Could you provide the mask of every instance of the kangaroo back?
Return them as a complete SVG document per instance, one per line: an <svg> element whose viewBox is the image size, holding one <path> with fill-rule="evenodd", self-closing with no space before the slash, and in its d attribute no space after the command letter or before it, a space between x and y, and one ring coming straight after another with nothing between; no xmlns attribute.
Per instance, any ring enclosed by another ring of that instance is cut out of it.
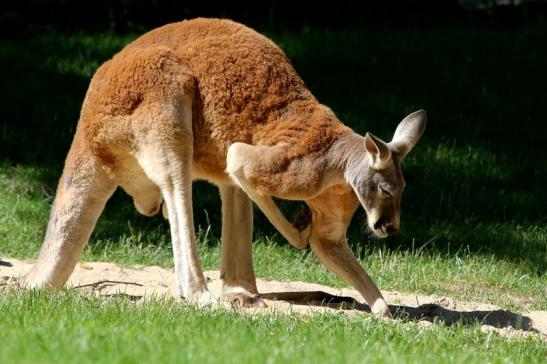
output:
<svg viewBox="0 0 547 364"><path fill-rule="evenodd" d="M227 181L226 168L226 158L228 147L236 141L254 145L273 145L284 143L291 146L290 157L296 157L315 152L324 152L340 134L348 132L349 128L345 127L329 109L319 103L307 88L281 49L266 37L249 28L229 20L211 19L195 19L161 27L142 36L122 50L122 54L160 46L168 49L179 58L181 63L188 67L197 81L195 104L194 127L194 172L197 177L213 181Z"/></svg>

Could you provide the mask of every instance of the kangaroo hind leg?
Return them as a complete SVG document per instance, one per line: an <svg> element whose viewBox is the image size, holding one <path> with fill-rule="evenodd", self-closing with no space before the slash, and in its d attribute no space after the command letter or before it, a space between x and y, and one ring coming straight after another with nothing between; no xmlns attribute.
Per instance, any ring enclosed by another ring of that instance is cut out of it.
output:
<svg viewBox="0 0 547 364"><path fill-rule="evenodd" d="M73 271L76 264L107 201L117 187L102 168L100 162L79 143L80 140L77 135L67 158L62 176L59 182L44 241L37 261L28 273L24 276L22 281L23 285L29 288L59 288L65 283Z"/></svg>
<svg viewBox="0 0 547 364"><path fill-rule="evenodd" d="M212 296L208 290L205 278L200 265L195 238L192 204L192 168L193 144L191 122L191 104L189 101L178 108L178 112L172 114L166 111L169 107L161 107L153 113L156 127L152 130L147 130L146 134L142 137L137 155L137 160L147 177L160 191L166 207L170 227L174 260L176 284L180 296L200 304L217 303L216 298Z"/></svg>
<svg viewBox="0 0 547 364"><path fill-rule="evenodd" d="M252 203L248 196L239 188L235 186L219 186L222 202L222 245L220 274L223 282L222 295L223 300L235 306L242 307L266 307L265 303L258 295L252 259L252 246L253 218Z"/></svg>

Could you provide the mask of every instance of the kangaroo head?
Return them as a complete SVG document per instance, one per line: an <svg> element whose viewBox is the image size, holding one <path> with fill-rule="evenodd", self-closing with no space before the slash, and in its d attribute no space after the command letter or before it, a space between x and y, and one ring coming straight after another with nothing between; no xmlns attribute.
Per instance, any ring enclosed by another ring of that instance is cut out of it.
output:
<svg viewBox="0 0 547 364"><path fill-rule="evenodd" d="M371 231L378 237L385 237L398 231L400 224L400 210L401 196L405 186L405 181L400 166L400 162L410 151L418 141L424 131L427 117L425 111L421 110L409 115L403 119L397 127L391 142L387 143L369 133L364 136L364 146L358 147L361 152L357 154L360 161L355 161L347 171L348 180L365 210L367 215L367 222Z"/></svg>

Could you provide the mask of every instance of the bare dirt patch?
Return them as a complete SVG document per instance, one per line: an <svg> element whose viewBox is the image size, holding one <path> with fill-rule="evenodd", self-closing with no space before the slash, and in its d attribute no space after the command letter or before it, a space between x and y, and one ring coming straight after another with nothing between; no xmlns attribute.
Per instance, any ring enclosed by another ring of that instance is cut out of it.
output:
<svg viewBox="0 0 547 364"><path fill-rule="evenodd" d="M460 302L447 297L419 295L389 291L382 291L395 318L401 320L418 321L427 326L434 321L449 325L459 323L470 325L481 322L481 330L488 332L495 331L506 337L516 338L534 336L547 342L547 311L536 311L514 312L503 310L496 306L478 302ZM135 300L140 300L149 297L178 297L172 270L154 266L136 266L128 268L105 262L90 262L78 264L67 285L71 289L85 290L103 296L125 295ZM269 307L258 309L247 309L253 312L287 312L308 315L320 312L341 312L352 315L370 311L358 293L351 289L330 287L313 283L270 281L258 279L258 290ZM0 286L9 286L30 269L32 262L0 257ZM219 297L221 284L218 271L206 271L210 290Z"/></svg>

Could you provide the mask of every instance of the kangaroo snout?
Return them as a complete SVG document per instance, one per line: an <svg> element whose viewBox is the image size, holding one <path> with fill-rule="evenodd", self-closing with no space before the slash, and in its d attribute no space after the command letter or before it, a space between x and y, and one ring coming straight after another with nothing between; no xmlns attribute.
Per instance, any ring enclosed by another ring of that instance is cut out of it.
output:
<svg viewBox="0 0 547 364"><path fill-rule="evenodd" d="M397 225L385 218L381 218L373 225L373 229L376 235L380 237L385 237L389 235L392 235L398 232L399 228L397 223Z"/></svg>

